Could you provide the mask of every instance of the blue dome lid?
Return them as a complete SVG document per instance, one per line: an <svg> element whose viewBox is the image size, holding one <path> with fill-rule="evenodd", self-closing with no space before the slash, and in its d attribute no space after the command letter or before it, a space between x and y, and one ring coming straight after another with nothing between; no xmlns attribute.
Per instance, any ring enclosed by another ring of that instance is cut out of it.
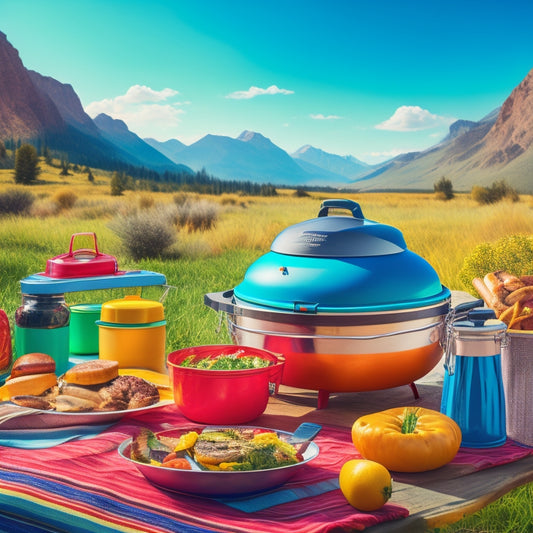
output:
<svg viewBox="0 0 533 533"><path fill-rule="evenodd" d="M401 232L395 228L364 219L358 203L347 200L333 200L322 203L321 214L325 205L351 209L354 217L320 215L316 218L291 226L279 234L272 243L271 250L256 261L248 268L243 280L234 290L235 297L245 302L276 309L306 312L362 312L390 310L432 305L450 298L450 291L441 285L438 275L425 259L408 250Z"/></svg>

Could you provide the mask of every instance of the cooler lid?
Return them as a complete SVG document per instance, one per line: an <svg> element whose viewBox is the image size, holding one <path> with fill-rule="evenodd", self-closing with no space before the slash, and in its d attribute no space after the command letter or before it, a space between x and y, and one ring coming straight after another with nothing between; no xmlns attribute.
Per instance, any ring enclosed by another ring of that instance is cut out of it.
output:
<svg viewBox="0 0 533 533"><path fill-rule="evenodd" d="M441 285L438 275L426 260L407 249L403 236L397 229L365 219L358 204L350 200L326 200L322 205L317 218L289 227L276 237L269 252L260 258L249 267L242 282L234 290L235 297L247 303L284 310L307 312L342 312L379 311L430 305L450 298L450 291ZM327 216L331 207L350 209L352 217Z"/></svg>
<svg viewBox="0 0 533 533"><path fill-rule="evenodd" d="M400 253L407 249L402 233L394 227L365 219L359 204L351 200L338 199L323 201L317 217L291 226L280 233L272 243L271 250L283 254L310 257L365 257L380 256ZM329 208L346 209L352 213L352 217L346 216L328 216Z"/></svg>

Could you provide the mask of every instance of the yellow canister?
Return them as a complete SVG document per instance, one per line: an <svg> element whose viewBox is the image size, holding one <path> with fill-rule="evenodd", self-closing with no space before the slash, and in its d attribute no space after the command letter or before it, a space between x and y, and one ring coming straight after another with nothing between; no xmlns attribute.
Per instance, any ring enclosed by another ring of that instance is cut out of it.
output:
<svg viewBox="0 0 533 533"><path fill-rule="evenodd" d="M99 330L99 358L118 361L120 368L141 368L166 373L165 355L166 333L166 324L163 305L159 302L142 298L136 295L130 295L120 299L112 300L102 304L100 319L97 323Z"/></svg>

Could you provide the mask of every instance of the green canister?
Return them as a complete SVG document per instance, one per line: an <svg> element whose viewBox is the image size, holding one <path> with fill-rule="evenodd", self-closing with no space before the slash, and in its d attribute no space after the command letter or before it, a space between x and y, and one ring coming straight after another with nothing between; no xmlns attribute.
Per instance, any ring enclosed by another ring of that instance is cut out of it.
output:
<svg viewBox="0 0 533 533"><path fill-rule="evenodd" d="M70 306L69 347L71 354L83 355L98 354L99 350L99 329L96 323L100 318L102 304L77 304Z"/></svg>

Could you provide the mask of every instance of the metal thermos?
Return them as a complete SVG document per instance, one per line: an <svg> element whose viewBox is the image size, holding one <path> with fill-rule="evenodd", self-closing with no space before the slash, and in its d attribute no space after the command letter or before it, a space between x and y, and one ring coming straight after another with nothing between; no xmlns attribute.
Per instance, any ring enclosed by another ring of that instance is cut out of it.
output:
<svg viewBox="0 0 533 533"><path fill-rule="evenodd" d="M457 422L462 432L462 441L461 446L475 448L488 448L500 446L506 442L506 422L505 401L501 365L501 345L506 342L506 326L503 322L496 320L494 311L482 308L470 310L465 318L448 323L445 370L441 404L441 412L447 415Z"/></svg>
<svg viewBox="0 0 533 533"><path fill-rule="evenodd" d="M15 311L15 325L14 329L16 356L19 357L24 354L37 352L49 354L56 362L56 374L61 375L68 369L69 351L69 325L70 311L65 302L64 294L22 294L22 305Z"/></svg>

